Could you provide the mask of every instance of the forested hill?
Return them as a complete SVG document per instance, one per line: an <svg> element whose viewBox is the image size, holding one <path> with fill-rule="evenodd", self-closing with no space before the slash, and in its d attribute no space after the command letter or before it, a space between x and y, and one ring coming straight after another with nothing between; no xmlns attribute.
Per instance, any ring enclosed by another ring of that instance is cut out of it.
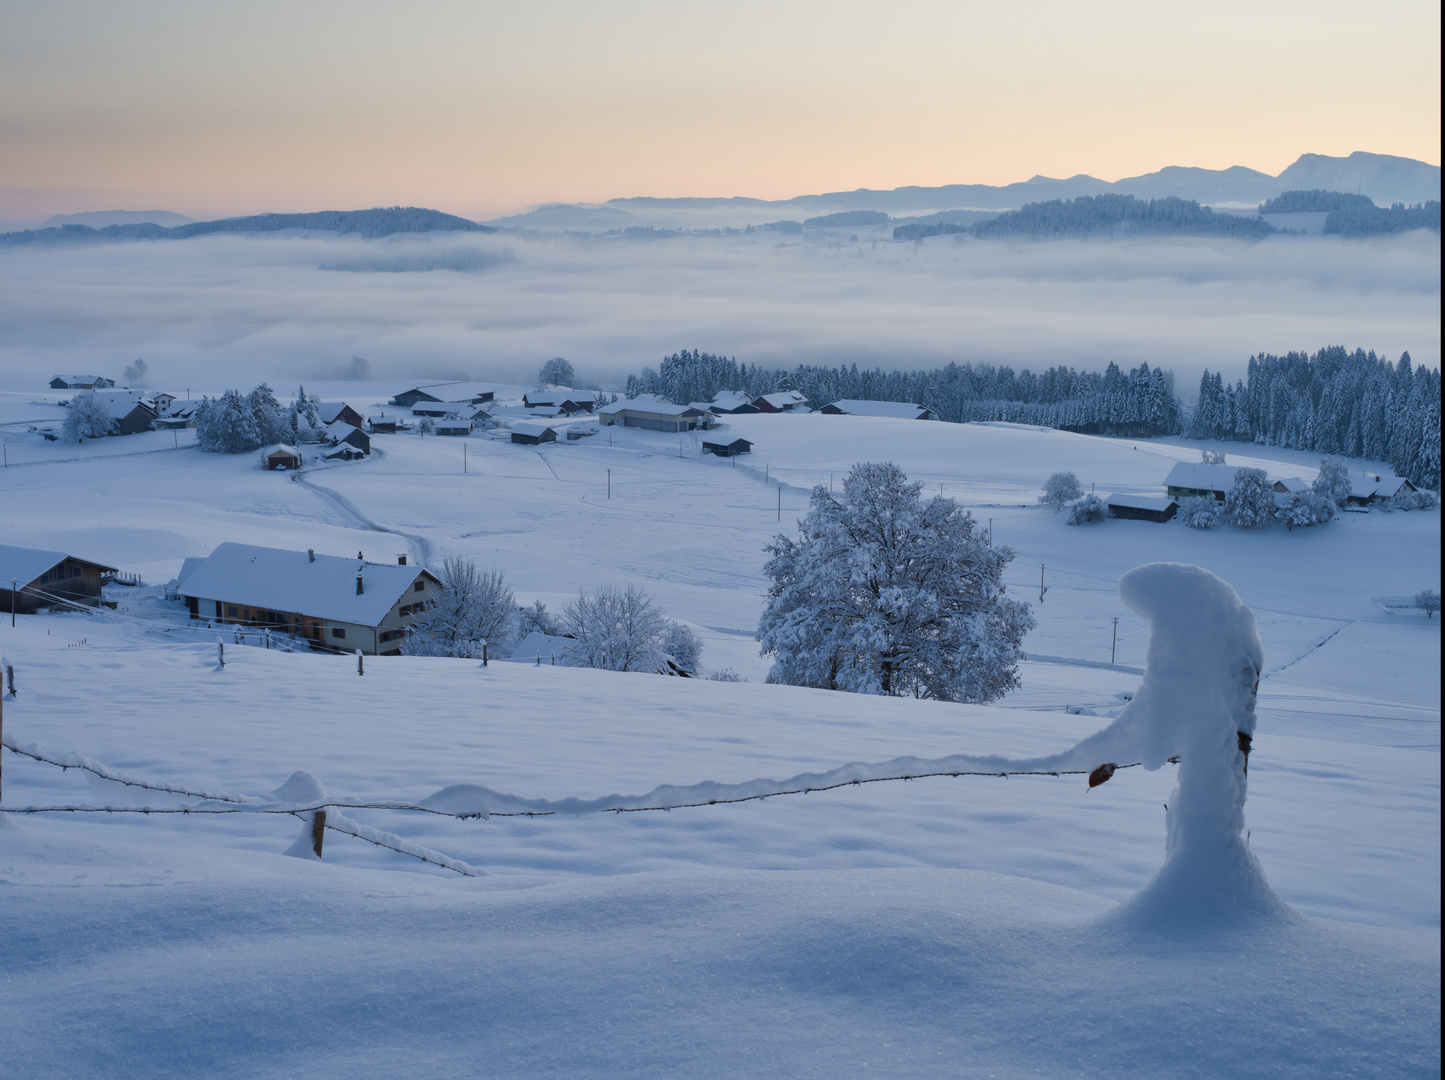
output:
<svg viewBox="0 0 1445 1080"><path fill-rule="evenodd" d="M1261 204L1259 210L1261 215L1309 212L1322 212L1375 207L1373 200L1367 195L1317 189L1288 191Z"/></svg>
<svg viewBox="0 0 1445 1080"><path fill-rule="evenodd" d="M390 207L363 210L284 214L274 213L191 223L171 228L146 223L110 226L98 229L77 225L0 234L0 244L7 245L88 242L112 240L181 239L221 232L272 232L288 229L308 229L375 238L403 232L454 231L491 233L497 230L461 217L429 209L413 207Z"/></svg>
<svg viewBox="0 0 1445 1080"><path fill-rule="evenodd" d="M1345 208L1332 211L1327 216L1322 231L1326 234L1337 234L1350 237L1393 234L1425 229L1439 233L1441 229L1441 202L1431 201L1422 205L1410 206L1396 204L1388 208L1382 208L1371 205Z"/></svg>
<svg viewBox="0 0 1445 1080"><path fill-rule="evenodd" d="M1260 218L1218 214L1196 202L1173 197L1144 200L1128 195L1105 194L1029 204L972 226L974 234L985 239L1051 239L1138 236L1190 236L1249 240L1260 239L1276 230Z"/></svg>

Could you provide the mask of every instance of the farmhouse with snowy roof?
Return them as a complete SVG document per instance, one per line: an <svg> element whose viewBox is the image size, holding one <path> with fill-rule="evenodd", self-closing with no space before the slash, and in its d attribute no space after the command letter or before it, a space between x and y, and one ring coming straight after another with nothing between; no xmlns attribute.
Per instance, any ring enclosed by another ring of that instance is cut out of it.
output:
<svg viewBox="0 0 1445 1080"><path fill-rule="evenodd" d="M576 391L565 388L555 388L527 392L522 399L526 408L555 408L562 414L570 416L578 412L592 413L596 407L597 401L595 392Z"/></svg>
<svg viewBox="0 0 1445 1080"><path fill-rule="evenodd" d="M420 401L443 402L463 402L475 405L492 401L496 393L490 385L474 382L442 382L430 384L423 384L397 394L389 403L394 406L410 408Z"/></svg>
<svg viewBox="0 0 1445 1080"><path fill-rule="evenodd" d="M709 406L709 410L719 415L755 414L760 410L752 404L752 398L741 391L721 391L715 395Z"/></svg>
<svg viewBox="0 0 1445 1080"><path fill-rule="evenodd" d="M1192 462L1176 462L1165 480L1166 492L1171 498L1212 497L1223 503L1234 482L1238 467L1233 465Z"/></svg>
<svg viewBox="0 0 1445 1080"><path fill-rule="evenodd" d="M772 413L794 411L806 408L807 398L798 391L791 390L760 396L753 399L752 404L759 412Z"/></svg>
<svg viewBox="0 0 1445 1080"><path fill-rule="evenodd" d="M185 568L178 589L194 618L272 629L305 639L313 648L380 655L399 654L405 629L427 604L440 596L440 581L427 570L406 565L405 555L395 565L346 558L227 542L218 546L206 559Z"/></svg>
<svg viewBox="0 0 1445 1080"><path fill-rule="evenodd" d="M710 411L687 405L677 405L661 395L644 394L630 399L623 399L598 409L599 422L605 426L618 425L668 432L678 432L696 430L709 430L716 425L716 418Z"/></svg>
<svg viewBox="0 0 1445 1080"><path fill-rule="evenodd" d="M87 392L107 407L113 420L112 434L129 435L151 430L158 416L158 410L153 400L142 390L97 390Z"/></svg>
<svg viewBox="0 0 1445 1080"><path fill-rule="evenodd" d="M371 451L370 437L361 429L339 419L326 427L325 434L331 447L336 448L347 446L362 455L369 455Z"/></svg>
<svg viewBox="0 0 1445 1080"><path fill-rule="evenodd" d="M103 575L116 573L116 568L74 557L64 552L0 544L0 604L6 612L27 613L66 602L95 606L100 601Z"/></svg>
<svg viewBox="0 0 1445 1080"><path fill-rule="evenodd" d="M1134 494L1112 494L1106 500L1107 510L1110 517L1123 519L1144 520L1161 523L1168 522L1177 514L1178 504L1172 497Z"/></svg>
<svg viewBox="0 0 1445 1080"><path fill-rule="evenodd" d="M72 389L82 389L86 390L111 388L115 386L114 380L94 375L71 375L65 376L57 375L50 382L50 387L57 390Z"/></svg>
<svg viewBox="0 0 1445 1080"><path fill-rule="evenodd" d="M937 420L937 414L921 405L905 403L854 399L843 399L824 406L818 411L830 415L844 415L867 416L919 420Z"/></svg>
<svg viewBox="0 0 1445 1080"><path fill-rule="evenodd" d="M1406 493L1415 492L1417 488L1408 480L1400 477L1378 474L1365 470L1351 474L1351 492L1347 499L1347 505L1363 507L1382 504Z"/></svg>
<svg viewBox="0 0 1445 1080"><path fill-rule="evenodd" d="M323 424L328 426L339 420L356 428L361 429L365 427L365 420L359 411L344 402L321 402L317 404L317 413Z"/></svg>
<svg viewBox="0 0 1445 1080"><path fill-rule="evenodd" d="M555 428L541 421L528 420L519 422L513 425L511 431L511 441L518 444L533 445L557 441L557 432Z"/></svg>

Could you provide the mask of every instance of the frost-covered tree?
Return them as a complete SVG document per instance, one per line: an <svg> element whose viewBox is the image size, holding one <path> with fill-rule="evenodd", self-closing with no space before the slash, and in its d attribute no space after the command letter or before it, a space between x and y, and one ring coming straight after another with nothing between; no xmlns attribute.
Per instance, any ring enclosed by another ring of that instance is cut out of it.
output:
<svg viewBox="0 0 1445 1080"><path fill-rule="evenodd" d="M1104 521L1107 517L1107 505L1105 501L1096 495L1088 495L1083 498L1072 507L1068 520L1068 525L1077 525L1099 523Z"/></svg>
<svg viewBox="0 0 1445 1080"><path fill-rule="evenodd" d="M481 657L483 641L494 647L502 646L514 636L517 622L515 599L500 570L481 571L471 560L459 557L447 557L440 572L441 595L415 617L405 636L401 651L407 655Z"/></svg>
<svg viewBox="0 0 1445 1080"><path fill-rule="evenodd" d="M318 442L322 441L324 429L316 402L308 396L303 386L298 386L296 396L288 410L287 421L292 441L298 444Z"/></svg>
<svg viewBox="0 0 1445 1080"><path fill-rule="evenodd" d="M1266 524L1274 518L1276 507L1273 490L1264 469L1243 467L1236 470L1234 482L1226 496L1224 511L1227 517L1236 525L1242 528L1254 528Z"/></svg>
<svg viewBox="0 0 1445 1080"><path fill-rule="evenodd" d="M1179 520L1188 527L1198 529L1211 529L1221 525L1221 517L1217 502L1212 496L1186 498L1180 501L1178 515Z"/></svg>
<svg viewBox="0 0 1445 1080"><path fill-rule="evenodd" d="M557 661L568 666L596 668L606 670L656 673L664 669L667 640L673 624L649 596L635 586L620 587L604 585L582 593L565 606L561 621L564 634L572 638L557 651Z"/></svg>
<svg viewBox="0 0 1445 1080"><path fill-rule="evenodd" d="M435 434L436 428L434 419L430 417L423 417L418 424L418 433L423 436Z"/></svg>
<svg viewBox="0 0 1445 1080"><path fill-rule="evenodd" d="M1043 486L1043 493L1038 498L1038 502L1054 507L1056 512L1066 504L1082 496L1082 489L1075 474L1068 471L1060 471L1052 473Z"/></svg>
<svg viewBox="0 0 1445 1080"><path fill-rule="evenodd" d="M517 633L520 638L534 631L550 636L559 636L562 632L561 625L542 601L538 600L529 606L520 606L517 611Z"/></svg>
<svg viewBox="0 0 1445 1080"><path fill-rule="evenodd" d="M545 362L541 367L538 374L538 381L540 386L548 386L573 387L576 377L573 367L564 357L554 357Z"/></svg>
<svg viewBox="0 0 1445 1080"><path fill-rule="evenodd" d="M248 450L275 443L284 442L292 435L285 413L268 384L262 382L246 397L246 408L250 421L249 429L256 440L256 445L244 448Z"/></svg>
<svg viewBox="0 0 1445 1080"><path fill-rule="evenodd" d="M677 666L690 673L697 673L703 644L688 626L670 619L662 641L662 650L672 657Z"/></svg>
<svg viewBox="0 0 1445 1080"><path fill-rule="evenodd" d="M1201 450L1201 461L1205 464L1216 464L1221 465L1226 464L1226 455L1223 451Z"/></svg>
<svg viewBox="0 0 1445 1080"><path fill-rule="evenodd" d="M123 369L123 380L126 386L132 389L145 389L147 385L148 366L146 360L138 358Z"/></svg>
<svg viewBox="0 0 1445 1080"><path fill-rule="evenodd" d="M1311 491L1293 497L1287 505L1276 510L1276 517L1286 525L1289 532L1295 527L1309 527L1325 523L1333 519L1335 511L1335 503L1325 496Z"/></svg>
<svg viewBox="0 0 1445 1080"><path fill-rule="evenodd" d="M1007 598L1002 573L1015 554L1011 548L990 545L968 512L942 496L923 502L921 488L892 463L855 465L838 496L816 486L797 540L781 534L765 549L773 555L763 570L772 581L758 633L763 654L774 656L771 682L883 695L909 695L949 701L986 702L1017 686L1021 639L1035 624L1027 604Z"/></svg>
<svg viewBox="0 0 1445 1080"><path fill-rule="evenodd" d="M1343 458L1336 456L1325 456L1320 463L1319 473L1312 486L1311 491L1328 499L1336 506L1344 506L1352 490L1349 466Z"/></svg>
<svg viewBox="0 0 1445 1080"><path fill-rule="evenodd" d="M65 440L80 442L87 438L97 438L111 434L115 424L110 408L109 402L98 397L93 393L80 393L71 398L62 427L62 435Z"/></svg>
<svg viewBox="0 0 1445 1080"><path fill-rule="evenodd" d="M1434 590L1426 589L1418 593L1415 598L1415 606L1425 611L1428 618L1433 618L1433 614L1440 610L1441 602L1440 594Z"/></svg>

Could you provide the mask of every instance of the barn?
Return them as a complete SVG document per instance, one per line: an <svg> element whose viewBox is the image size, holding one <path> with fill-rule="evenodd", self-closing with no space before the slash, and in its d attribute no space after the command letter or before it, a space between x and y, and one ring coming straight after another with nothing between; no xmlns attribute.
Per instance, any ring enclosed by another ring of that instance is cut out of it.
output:
<svg viewBox="0 0 1445 1080"><path fill-rule="evenodd" d="M0 544L0 610L27 613L56 605L79 604L94 606L100 602L103 575L117 573L115 568L81 559L63 552Z"/></svg>
<svg viewBox="0 0 1445 1080"><path fill-rule="evenodd" d="M302 463L302 456L299 450L286 444L277 444L262 453L263 467L269 470L300 470Z"/></svg>
<svg viewBox="0 0 1445 1080"><path fill-rule="evenodd" d="M843 399L823 406L819 411L828 415L848 415L908 419L937 420L937 415L932 411L918 404L857 399Z"/></svg>
<svg viewBox="0 0 1445 1080"><path fill-rule="evenodd" d="M806 408L807 400L806 396L797 391L783 391L776 393L765 395L755 398L751 403L758 412L767 413L794 411Z"/></svg>
<svg viewBox="0 0 1445 1080"><path fill-rule="evenodd" d="M1194 497L1212 497L1221 504L1234 483L1237 466L1195 462L1177 462L1165 479L1167 494L1174 499Z"/></svg>
<svg viewBox="0 0 1445 1080"><path fill-rule="evenodd" d="M753 443L739 437L728 442L718 441L702 441L702 452L721 457L731 457L743 454L751 453Z"/></svg>
<svg viewBox="0 0 1445 1080"><path fill-rule="evenodd" d="M679 405L662 396L649 394L630 399L622 399L598 410L599 422L605 426L618 425L667 432L677 432L697 430L709 430L716 425L716 416L710 411L687 405Z"/></svg>
<svg viewBox="0 0 1445 1080"><path fill-rule="evenodd" d="M557 432L555 428L539 421L521 421L512 426L511 433L511 441L516 444L531 445L538 445L544 443L555 443L557 439Z"/></svg>
<svg viewBox="0 0 1445 1080"><path fill-rule="evenodd" d="M1122 519L1143 520L1160 523L1168 522L1177 514L1178 506L1176 500L1168 496L1155 496L1131 494L1115 494L1109 496L1106 501L1110 517Z"/></svg>

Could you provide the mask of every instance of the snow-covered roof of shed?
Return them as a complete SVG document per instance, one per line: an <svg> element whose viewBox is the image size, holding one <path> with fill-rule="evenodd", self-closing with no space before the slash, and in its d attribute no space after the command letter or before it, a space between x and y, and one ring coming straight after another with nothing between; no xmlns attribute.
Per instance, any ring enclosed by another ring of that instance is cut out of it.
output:
<svg viewBox="0 0 1445 1080"><path fill-rule="evenodd" d="M832 403L833 407L850 415L886 417L891 418L916 419L929 410L917 404L855 399L842 399Z"/></svg>
<svg viewBox="0 0 1445 1080"><path fill-rule="evenodd" d="M1154 511L1166 511L1170 505L1175 505L1176 500L1168 496L1155 496L1140 494L1110 494L1106 500L1107 505Z"/></svg>
<svg viewBox="0 0 1445 1080"><path fill-rule="evenodd" d="M57 375L53 377L70 383L92 383L106 378L98 375L85 375L74 374L70 375Z"/></svg>
<svg viewBox="0 0 1445 1080"><path fill-rule="evenodd" d="M262 453L263 458L267 458L279 452L288 454L297 458L301 457L300 451L296 448L287 444L275 444L265 448Z"/></svg>
<svg viewBox="0 0 1445 1080"><path fill-rule="evenodd" d="M369 626L378 626L394 605L411 590L416 577L427 572L415 566L381 564L319 554L311 562L306 551L294 551L228 542L220 544L185 580L183 595ZM356 578L359 572L363 579L364 593L356 594Z"/></svg>
<svg viewBox="0 0 1445 1080"><path fill-rule="evenodd" d="M23 547L14 545L0 544L0 584L9 589L12 579L23 586L28 584L71 556L61 551ZM96 563L91 563L109 571L115 568Z"/></svg>
<svg viewBox="0 0 1445 1080"><path fill-rule="evenodd" d="M442 401L457 401L487 394L495 394L495 384L472 381L457 381L420 385L414 388Z"/></svg>
<svg viewBox="0 0 1445 1080"><path fill-rule="evenodd" d="M201 565L205 562L205 557L188 557L183 560L181 569L177 576L176 580L178 589L183 586L191 574Z"/></svg>
<svg viewBox="0 0 1445 1080"><path fill-rule="evenodd" d="M554 426L541 421L533 420L526 420L512 424L511 432L534 436L540 436L550 430L555 435L557 430Z"/></svg>
<svg viewBox="0 0 1445 1080"><path fill-rule="evenodd" d="M1165 481L1166 486L1189 488L1199 490L1228 491L1233 485L1238 466L1229 465L1209 464L1198 462L1177 462L1170 471Z"/></svg>

